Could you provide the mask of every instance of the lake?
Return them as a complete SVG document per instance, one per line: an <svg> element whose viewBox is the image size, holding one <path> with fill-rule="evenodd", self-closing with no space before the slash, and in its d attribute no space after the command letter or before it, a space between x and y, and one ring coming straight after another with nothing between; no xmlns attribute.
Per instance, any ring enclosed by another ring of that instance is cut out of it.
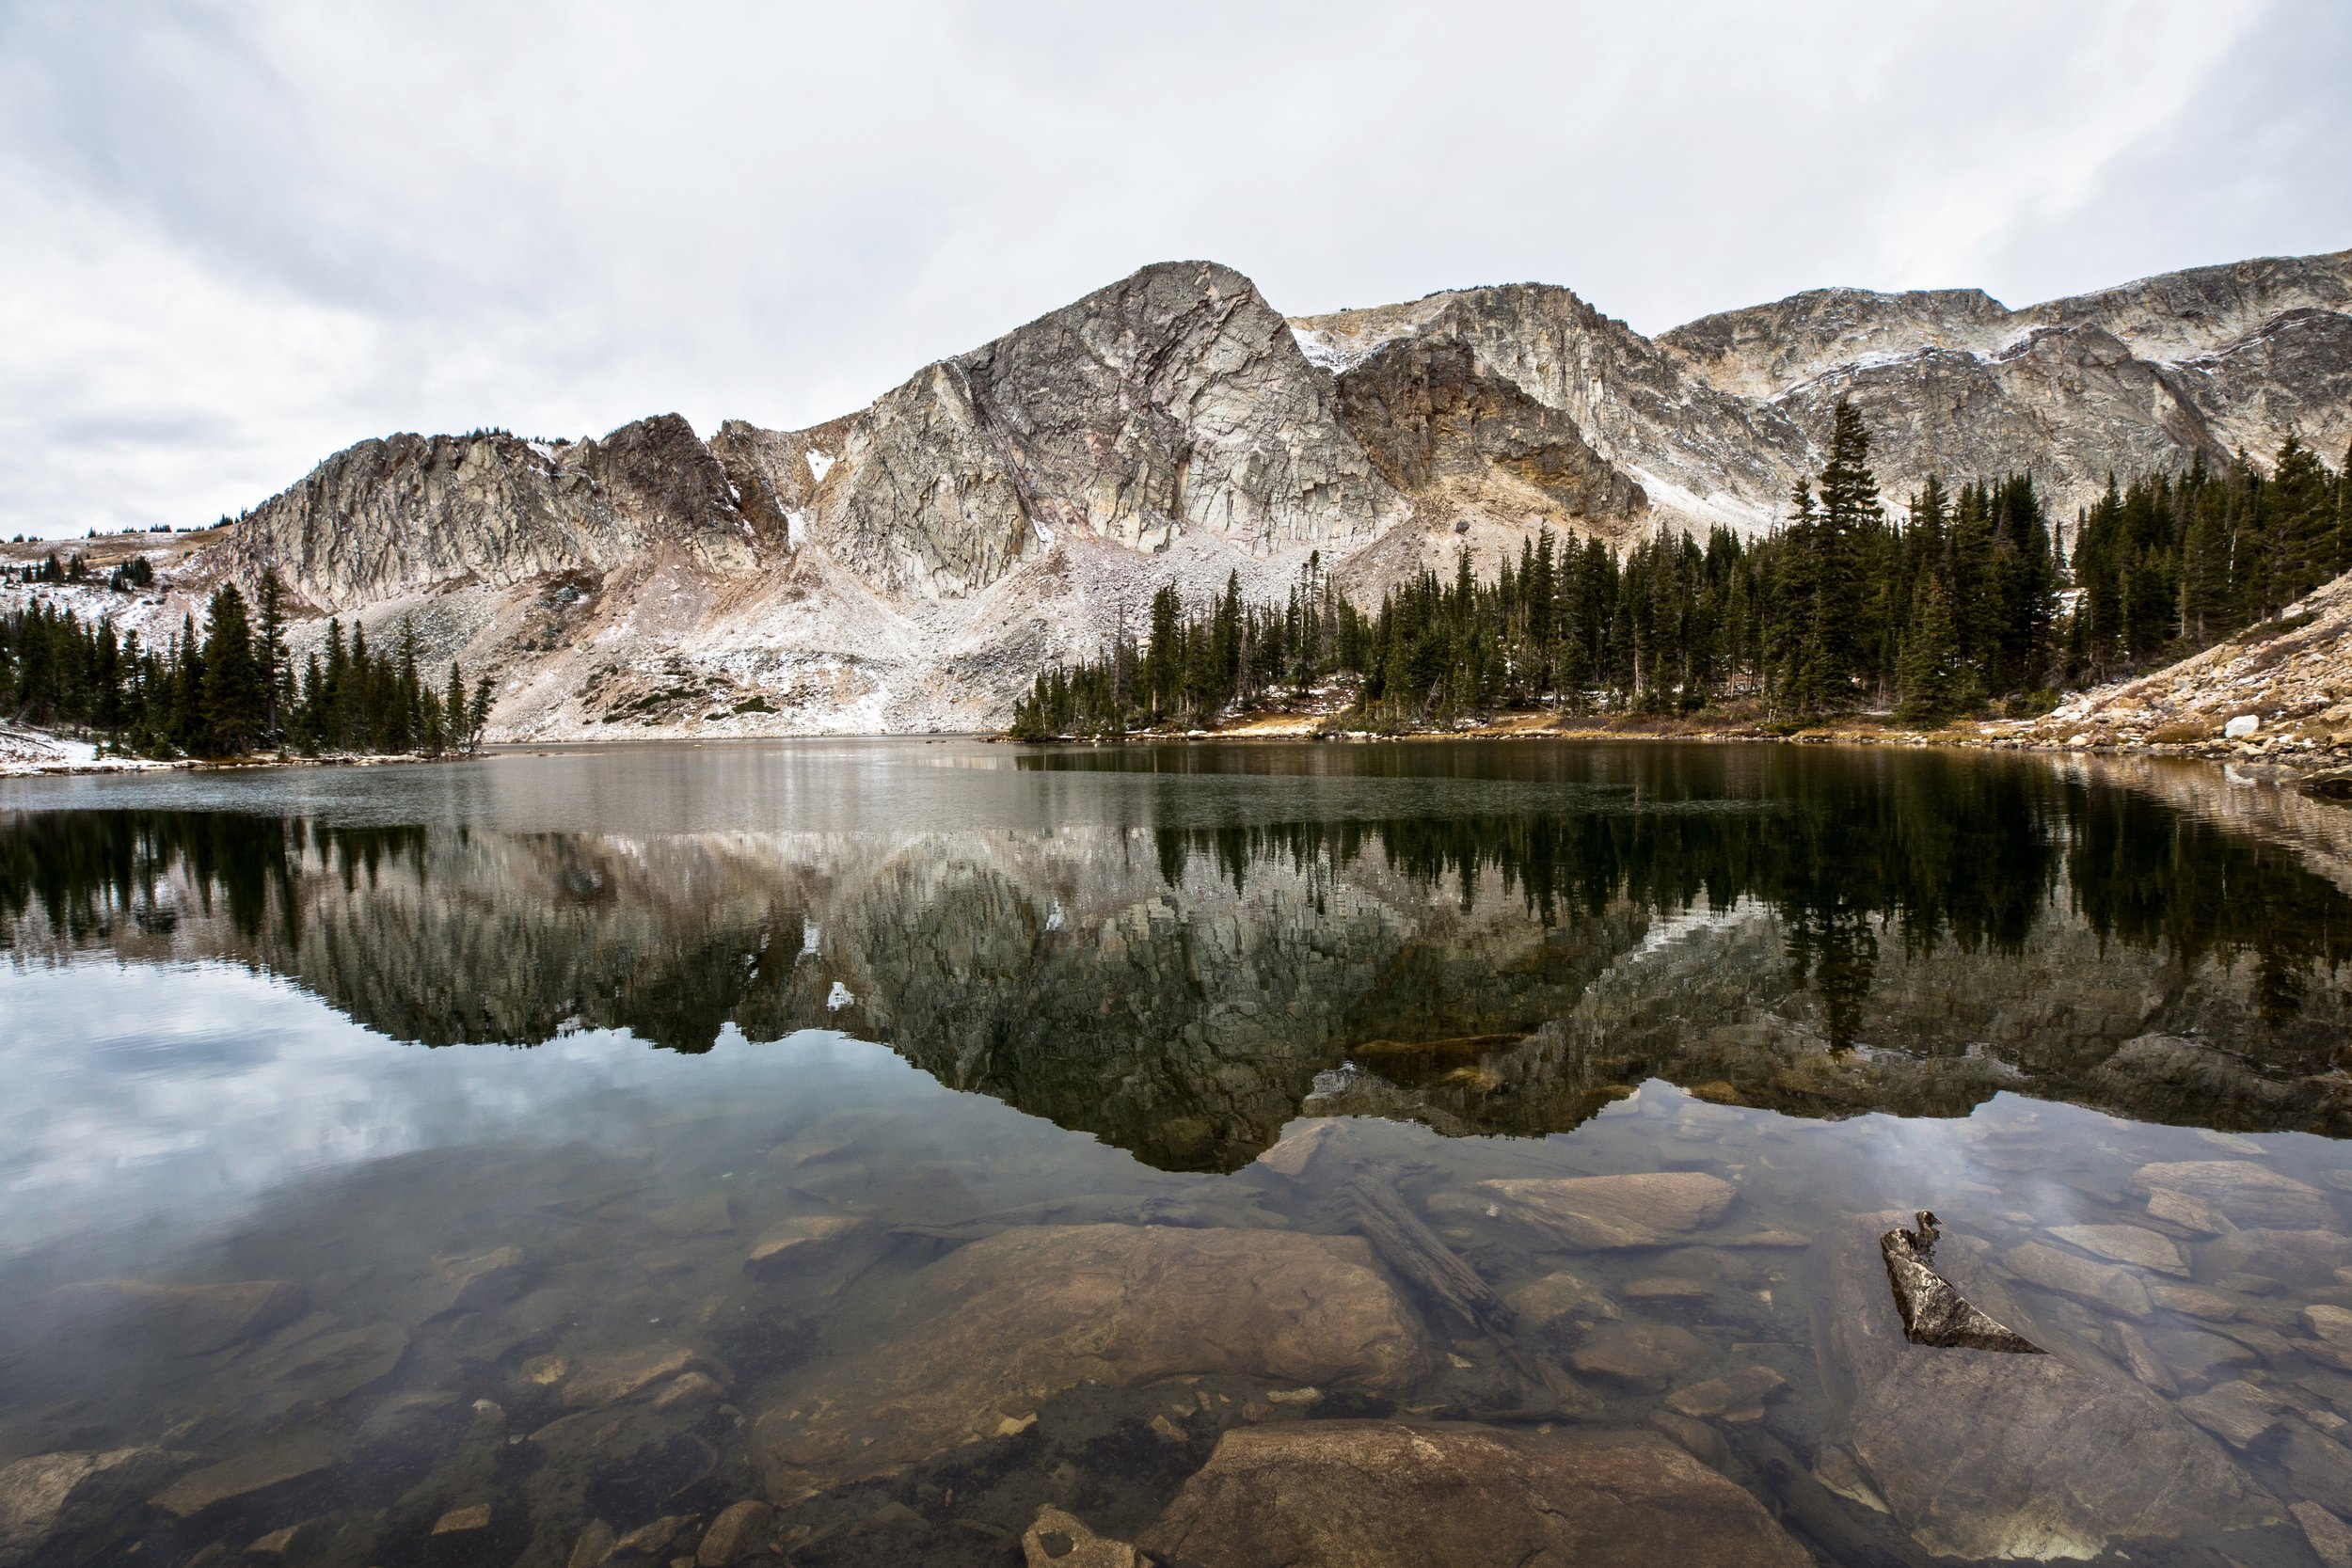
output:
<svg viewBox="0 0 2352 1568"><path fill-rule="evenodd" d="M1023 748L880 739L516 752L436 766L263 769L0 783L0 1563L596 1564L1650 1562L1891 1564L2034 1559L2312 1568L2352 1545L2352 814L2200 766L1817 746L1513 742ZM1925 1210L1942 1223L1932 1270L2039 1354L1912 1342L1880 1240Z"/></svg>

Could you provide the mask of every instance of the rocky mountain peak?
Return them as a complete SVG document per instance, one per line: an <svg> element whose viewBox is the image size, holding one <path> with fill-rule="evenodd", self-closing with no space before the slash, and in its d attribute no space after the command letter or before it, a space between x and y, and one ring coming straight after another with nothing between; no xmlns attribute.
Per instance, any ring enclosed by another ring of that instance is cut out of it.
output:
<svg viewBox="0 0 2352 1568"><path fill-rule="evenodd" d="M501 432L367 440L337 454L232 529L207 569L251 579L272 567L321 611L419 617L431 648L503 673L501 733L742 733L760 729L965 727L999 722L1043 659L1094 653L1109 626L1170 581L1195 600L1237 577L1248 594L1279 597L1311 556L1360 598L1470 549L1483 569L1544 528L1623 543L1654 529L1773 528L1794 481L1818 467L1833 404L1851 397L1871 429L1881 486L1897 503L1931 470L1957 481L2028 469L2062 525L2107 475L2271 452L2290 426L2332 460L2352 437L2352 252L2203 267L2012 311L1981 291L1822 289L1702 319L1650 340L1555 284L1508 283L1286 320L1241 272L1205 260L1155 263L914 375L862 409L797 432L726 421L707 443L675 414L628 424L596 441L532 442Z"/></svg>

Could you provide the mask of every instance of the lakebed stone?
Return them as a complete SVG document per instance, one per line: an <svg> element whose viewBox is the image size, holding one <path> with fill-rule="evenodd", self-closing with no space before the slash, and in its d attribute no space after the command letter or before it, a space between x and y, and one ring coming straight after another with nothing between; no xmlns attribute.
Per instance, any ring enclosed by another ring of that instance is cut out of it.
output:
<svg viewBox="0 0 2352 1568"><path fill-rule="evenodd" d="M59 1451L22 1458L0 1466L0 1568L20 1568L38 1563L86 1560L86 1553L104 1550L111 1525L185 1463L187 1457L154 1449L135 1447L107 1450Z"/></svg>
<svg viewBox="0 0 2352 1568"><path fill-rule="evenodd" d="M2308 1543L2326 1568L2352 1568L2352 1528L2341 1517L2316 1503L2307 1501L2295 1504L2290 1512L2303 1529Z"/></svg>
<svg viewBox="0 0 2352 1568"><path fill-rule="evenodd" d="M1569 1364L1580 1373L1643 1386L1663 1387L1706 1358L1706 1344L1689 1331L1668 1324L1621 1323L1603 1325L1587 1335L1569 1358Z"/></svg>
<svg viewBox="0 0 2352 1568"><path fill-rule="evenodd" d="M2126 1269L2094 1262L2039 1242L2026 1242L2003 1253L2002 1261L2011 1274L2042 1288L2139 1319L2151 1317L2154 1309L2145 1286Z"/></svg>
<svg viewBox="0 0 2352 1568"><path fill-rule="evenodd" d="M2022 1355L1910 1344L1887 1291L1877 1239L1900 1214L1856 1215L1826 1236L1815 1259L1828 1296L1819 1349L1833 1400L1834 1438L1851 1449L1896 1519L1930 1552L1966 1558L2095 1556L2112 1541L2255 1528L2279 1521L2280 1508L2210 1439L2175 1414L2165 1401L2103 1361L2059 1354ZM2034 1330L1992 1275L1963 1250L1950 1259L1955 1283L2007 1322Z"/></svg>
<svg viewBox="0 0 2352 1568"><path fill-rule="evenodd" d="M2054 1227L2049 1233L2070 1245L2109 1261L2186 1278L2190 1273L2177 1247L2169 1239L2140 1227L2122 1224L2093 1224Z"/></svg>
<svg viewBox="0 0 2352 1568"><path fill-rule="evenodd" d="M1668 1397L1666 1402L1673 1410L1694 1418L1720 1420L1729 1424L1742 1424L1763 1419L1765 1401L1785 1390L1788 1383L1778 1372L1761 1366L1751 1366L1731 1373L1677 1387Z"/></svg>
<svg viewBox="0 0 2352 1568"><path fill-rule="evenodd" d="M756 1499L742 1499L721 1511L701 1540L694 1558L697 1568L730 1568L758 1551L766 1542L775 1513L771 1506Z"/></svg>
<svg viewBox="0 0 2352 1568"><path fill-rule="evenodd" d="M2334 1223L2333 1206L2322 1190L2248 1160L2155 1162L2137 1167L2133 1180L2145 1189L2171 1189L2201 1200L2241 1227L2292 1229L2327 1228Z"/></svg>
<svg viewBox="0 0 2352 1568"><path fill-rule="evenodd" d="M741 1266L746 1275L764 1281L782 1280L829 1265L839 1259L846 1243L874 1228L870 1221L848 1215L804 1215L787 1219L761 1235Z"/></svg>
<svg viewBox="0 0 2352 1568"><path fill-rule="evenodd" d="M341 1452L324 1433L292 1435L224 1461L187 1473L150 1499L156 1508L178 1518L190 1518L219 1504L251 1498L327 1471L341 1462Z"/></svg>
<svg viewBox="0 0 2352 1568"><path fill-rule="evenodd" d="M296 1283L265 1280L198 1285L164 1285L128 1279L87 1282L62 1287L54 1298L75 1321L73 1327L101 1326L111 1332L118 1328L158 1339L180 1354L199 1354L216 1351L290 1323L308 1308L308 1291Z"/></svg>
<svg viewBox="0 0 2352 1568"><path fill-rule="evenodd" d="M436 1263L427 1290L430 1318L488 1309L506 1305L518 1295L528 1276L527 1263L519 1248L510 1245L479 1254L440 1259Z"/></svg>
<svg viewBox="0 0 2352 1568"><path fill-rule="evenodd" d="M688 1347L662 1342L602 1354L585 1360L563 1386L562 1402L569 1409L595 1409L628 1400L667 1385L692 1371L714 1376L723 1384L723 1369Z"/></svg>
<svg viewBox="0 0 2352 1568"><path fill-rule="evenodd" d="M1464 1568L1502 1562L1600 1568L1677 1562L1725 1568L1803 1568L1810 1560L1751 1496L1654 1433L1550 1433L1481 1427L1334 1420L1234 1430L1224 1436L1209 1460L1136 1543L1158 1559L1215 1568L1311 1562L1322 1568Z"/></svg>
<svg viewBox="0 0 2352 1568"><path fill-rule="evenodd" d="M970 1243L917 1274L871 1350L825 1364L758 1418L755 1439L772 1498L787 1501L820 1484L882 1473L997 1430L1055 1394L1088 1381L1130 1386L1186 1374L1235 1374L1278 1384L1400 1393L1428 1368L1418 1322L1375 1267L1363 1241L1268 1230L1081 1225L1018 1227Z"/></svg>
<svg viewBox="0 0 2352 1568"><path fill-rule="evenodd" d="M1021 1540L1025 1568L1142 1568L1143 1560L1132 1544L1100 1536L1073 1514L1050 1505L1041 1509Z"/></svg>
<svg viewBox="0 0 2352 1568"><path fill-rule="evenodd" d="M1586 1281L1566 1271L1556 1271L1514 1291L1506 1300L1525 1328L1541 1328L1556 1323L1583 1326L1620 1320L1622 1312L1609 1297Z"/></svg>
<svg viewBox="0 0 2352 1568"><path fill-rule="evenodd" d="M2307 1287L2332 1282L2333 1269L2352 1264L2352 1238L2330 1230L2290 1230L2249 1228L2207 1242L2198 1248L2199 1274L2221 1288L2249 1294L2275 1294L2285 1285Z"/></svg>
<svg viewBox="0 0 2352 1568"><path fill-rule="evenodd" d="M1576 1249L1613 1249L1668 1245L1717 1222L1738 1194L1736 1188L1719 1178L1696 1172L1668 1172L1581 1178L1497 1180L1478 1182L1479 1189L1506 1204L1508 1212Z"/></svg>

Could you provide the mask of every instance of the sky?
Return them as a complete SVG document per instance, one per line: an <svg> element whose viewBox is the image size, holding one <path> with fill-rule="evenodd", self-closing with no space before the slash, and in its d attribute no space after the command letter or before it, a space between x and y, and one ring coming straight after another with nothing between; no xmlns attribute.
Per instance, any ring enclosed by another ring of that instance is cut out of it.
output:
<svg viewBox="0 0 2352 1568"><path fill-rule="evenodd" d="M352 442L400 430L583 436L675 409L707 436L726 417L788 429L850 412L913 373L1154 261L1208 257L1248 273L1276 307L1295 315L1505 280L1560 282L1643 332L1816 286L1982 287L2013 306L2189 265L2352 247L2352 6L2338 0L2072 0L2067 4L789 4L163 3L0 0L0 538L204 523L260 502Z"/></svg>

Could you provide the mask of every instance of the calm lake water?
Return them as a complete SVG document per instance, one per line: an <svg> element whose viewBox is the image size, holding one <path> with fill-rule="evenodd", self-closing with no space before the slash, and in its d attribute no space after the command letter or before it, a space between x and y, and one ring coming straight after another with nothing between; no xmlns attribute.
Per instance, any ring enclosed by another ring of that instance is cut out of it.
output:
<svg viewBox="0 0 2352 1568"><path fill-rule="evenodd" d="M0 807L0 1563L1004 1563L1129 1561L1089 1529L1168 1563L1688 1562L1883 1564L2046 1558L2311 1568L2351 1561L2352 1419L2352 815L2204 768L1828 748L1519 743L1021 750L960 742L875 741L508 754L455 765L8 782ZM1876 1238L1922 1209L1944 1222L1936 1267L2042 1356L1906 1343Z"/></svg>

